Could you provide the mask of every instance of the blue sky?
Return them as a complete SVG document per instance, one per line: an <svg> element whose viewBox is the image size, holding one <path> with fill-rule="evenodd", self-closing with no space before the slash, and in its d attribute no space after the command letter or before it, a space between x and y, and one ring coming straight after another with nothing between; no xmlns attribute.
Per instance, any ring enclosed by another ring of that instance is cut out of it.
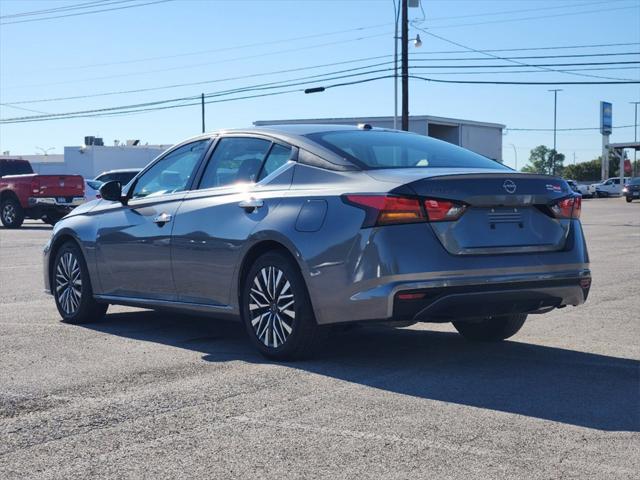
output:
<svg viewBox="0 0 640 480"><path fill-rule="evenodd" d="M0 26L0 103L84 95L208 81L393 54L393 0L292 1L272 0L176 0L108 12ZM426 18L419 26L450 41L478 50L640 42L640 0L578 1L512 0L490 1L422 0ZM201 132L199 105L126 116L87 118L0 125L0 151L10 150L12 154L34 154L37 147L56 147L51 153L62 153L64 145L79 145L85 135L102 136L109 145L116 139L138 138L150 143L172 143ZM413 80L410 87L410 113L424 114L500 123L512 128L552 128L553 115L552 85L520 86L442 84ZM295 93L207 105L207 129L246 126L259 119L393 115L393 80L387 79L359 85L332 89L318 94ZM183 97L359 67L392 60L384 58L308 70L151 91L50 102L17 104L13 106L49 113L79 111ZM633 101L640 101L640 85L564 85L558 97L558 128L597 127L600 99L613 102L614 125L633 125ZM487 56L477 53L429 54L463 48L411 28L410 36L420 33L424 44L419 50L411 46L412 58L453 60L412 61L412 65L492 65L505 63L497 59L466 61L460 59ZM598 131L558 132L558 150L566 155L568 163L592 159L600 153L601 138ZM500 74L435 74L435 70L419 72L432 78L534 81L586 81L598 79L554 72L506 74L507 69L486 69ZM528 157L530 149L540 144L552 145L552 132L508 132L504 138L504 161L514 166L513 144L518 151L519 168ZM492 53L500 57L509 56L640 52L640 44L626 46ZM0 0L0 16L71 5L88 1ZM517 60L524 63L638 61L640 54L625 56ZM624 64L620 70L581 71L586 74L639 80L639 64ZM18 117L37 113L0 105L0 118ZM615 130L611 142L633 140L633 127ZM410 18L421 20L422 11L411 8ZM146 2L138 0L113 4L107 8ZM311 80L302 87L332 83ZM4 17L5 22L31 17ZM439 72L461 71L450 68Z"/></svg>

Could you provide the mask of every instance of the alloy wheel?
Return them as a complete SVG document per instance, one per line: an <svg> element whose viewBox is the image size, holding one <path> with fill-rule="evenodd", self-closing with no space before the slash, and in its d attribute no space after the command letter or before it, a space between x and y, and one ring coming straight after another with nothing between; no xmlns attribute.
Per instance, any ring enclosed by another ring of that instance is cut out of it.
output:
<svg viewBox="0 0 640 480"><path fill-rule="evenodd" d="M8 224L12 224L15 220L17 215L15 207L12 203L8 203L6 204L5 204L2 210L2 214L4 221Z"/></svg>
<svg viewBox="0 0 640 480"><path fill-rule="evenodd" d="M80 265L78 260L72 252L66 252L60 257L56 267L56 293L60 306L66 315L72 315L77 312L80 305L82 292L82 275Z"/></svg>
<svg viewBox="0 0 640 480"><path fill-rule="evenodd" d="M295 319L295 301L290 282L286 277L283 271L273 266L266 266L259 271L254 278L249 294L249 308L251 323L256 336L266 347L277 348L286 342L293 331Z"/></svg>

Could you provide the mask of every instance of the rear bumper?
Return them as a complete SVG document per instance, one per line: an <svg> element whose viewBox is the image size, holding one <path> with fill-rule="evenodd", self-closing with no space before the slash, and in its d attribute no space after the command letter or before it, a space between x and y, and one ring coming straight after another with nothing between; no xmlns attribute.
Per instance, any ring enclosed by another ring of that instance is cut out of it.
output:
<svg viewBox="0 0 640 480"><path fill-rule="evenodd" d="M76 196L74 197L29 197L28 202L29 207L57 207L63 209L71 209L83 203L85 198L82 196Z"/></svg>
<svg viewBox="0 0 640 480"><path fill-rule="evenodd" d="M487 284L413 290L409 292L401 291L394 296L392 319L397 320L407 320L427 322L448 322L453 320L522 313L542 313L569 305L576 306L586 302L592 278L585 273L582 277L526 282L518 282L502 284Z"/></svg>
<svg viewBox="0 0 640 480"><path fill-rule="evenodd" d="M576 306L586 302L591 282L591 275L588 269L579 270L507 275L495 275L415 281L395 282L378 286L372 289L360 292L350 298L352 305L349 311L356 313L356 321L374 320L399 321L448 322L455 319L459 319L518 313L544 313L553 309L571 305Z"/></svg>

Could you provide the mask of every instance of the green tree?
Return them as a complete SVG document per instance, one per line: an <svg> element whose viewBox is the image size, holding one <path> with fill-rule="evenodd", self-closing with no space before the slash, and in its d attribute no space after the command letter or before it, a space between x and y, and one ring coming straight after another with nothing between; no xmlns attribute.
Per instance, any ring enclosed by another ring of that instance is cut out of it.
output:
<svg viewBox="0 0 640 480"><path fill-rule="evenodd" d="M561 175L564 168L563 163L565 158L564 154L558 153L558 152L543 145L540 145L532 150L531 149L529 160L530 164L522 168L522 171L528 173L536 173L557 175Z"/></svg>
<svg viewBox="0 0 640 480"><path fill-rule="evenodd" d="M565 167L563 174L564 178L573 179L579 181L599 181L601 177L601 156L586 162L579 163ZM614 177L619 176L619 158L614 155L612 151L609 152L609 176Z"/></svg>

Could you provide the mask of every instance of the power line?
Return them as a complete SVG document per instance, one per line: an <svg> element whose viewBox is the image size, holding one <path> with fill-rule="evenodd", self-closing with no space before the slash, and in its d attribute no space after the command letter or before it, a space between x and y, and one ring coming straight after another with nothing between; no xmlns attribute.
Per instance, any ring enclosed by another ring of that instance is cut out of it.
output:
<svg viewBox="0 0 640 480"><path fill-rule="evenodd" d="M154 91L158 90L225 82L223 81L237 80L300 71L359 62L389 57L389 55L381 55L383 56L368 57L325 64L259 73L248 75L222 78L196 82L192 82L153 87L88 94L71 96L25 100L10 102L3 102L7 105L15 105L50 102L100 97ZM558 65L573 66L598 65L618 64L613 62L592 63L560 64ZM391 62L382 62L353 68L352 70L359 70L388 64ZM448 59L415 59L415 61L421 61L458 60L450 58ZM415 66L414 68L448 68L448 66ZM565 56L540 56L531 58L542 58L573 57L570 55ZM491 68L494 66L481 65L476 66L467 66L470 68ZM466 68L466 66L456 66L450 68ZM614 54L602 53L597 55L616 55ZM510 65L501 65L498 67L513 67ZM477 60L491 60L484 57ZM342 72L332 72L326 74L328 75ZM601 70L599 69L581 69L584 70Z"/></svg>
<svg viewBox="0 0 640 480"><path fill-rule="evenodd" d="M131 2L135 0L119 0L115 1L103 0L96 0L83 3L38 10L17 13L5 15L0 15L0 20L11 18L42 15L52 13L57 13L63 11L68 11L82 9L99 7L113 3L122 3Z"/></svg>
<svg viewBox="0 0 640 480"><path fill-rule="evenodd" d="M35 22L68 17L82 16L87 15L104 12L120 10L152 5L170 2L175 0L155 0L147 2L131 5L127 5L104 9L81 12L79 12L40 18L11 21L7 22L1 22L0 25L5 25L14 24Z"/></svg>
<svg viewBox="0 0 640 480"><path fill-rule="evenodd" d="M59 85L81 83L91 81L127 77L139 75L144 75L169 71L180 70L202 66L215 65L242 60L258 58L286 53L297 52L304 50L364 40L366 39L389 35L385 33L359 37L355 38L317 44L301 47L292 48L271 52L215 61L189 65L177 66L168 68L113 75L85 78L86 79L50 83L46 84L39 84L21 85L13 87L5 87L5 90L11 88L17 88L49 87Z"/></svg>
<svg viewBox="0 0 640 480"><path fill-rule="evenodd" d="M286 88L306 84L312 79L321 79L321 81L327 81L381 73L394 70L391 68L382 68L384 69L371 70L355 73L353 73L355 69L350 69L291 79L284 81L278 81L254 85L205 94L207 98L233 94L242 92ZM87 110L57 114L51 114L51 116L91 113L129 108L148 106L185 100L188 100L194 97L182 97L175 99L169 99L139 104L111 107L99 109ZM417 76L411 76L414 78L443 83L480 83L503 84L554 84L559 82L508 82L486 81L449 81L433 79L429 79ZM413 67L414 69L426 68L455 68L455 66L439 66L419 67ZM18 117L5 120L25 120L34 117ZM373 66L381 66L390 62L384 62ZM612 62L615 63L633 63L638 64L639 62ZM608 84L611 82L597 82L595 84ZM564 84L584 84L584 81L579 83L561 83ZM371 68L372 66L366 66L359 69ZM493 65L490 67L501 67L498 65ZM575 64L581 66L584 62ZM502 67L513 68L507 65ZM617 83L630 83L628 82L614 82ZM566 65L575 65L573 64L563 64ZM346 75L337 75L344 73ZM482 68L484 66L476 66Z"/></svg>
<svg viewBox="0 0 640 480"><path fill-rule="evenodd" d="M567 16L573 16L585 14L605 12L609 13L609 12L622 10L635 9L639 8L637 5L633 6L610 8L606 8L593 10L546 15L534 16L511 19L489 20L480 22L459 24L443 25L429 26L430 29L437 29L452 28L493 24L515 22L540 19L564 17Z"/></svg>
<svg viewBox="0 0 640 480"><path fill-rule="evenodd" d="M4 102L8 105L14 105L51 102L66 100L82 99L133 93L139 93L159 90L201 85L253 78L278 74L295 72L314 69L360 62L389 57L391 55L384 55L380 56L376 56L317 65L266 72L238 76L213 79L201 81L166 85L157 87L151 87L136 89L106 92L82 95L16 101L12 102ZM367 65L360 67L356 67L350 70L356 70L378 66L392 63L390 61L380 63ZM333 74L337 72L330 72L325 75Z"/></svg>
<svg viewBox="0 0 640 480"><path fill-rule="evenodd" d="M607 80L624 81L629 81L629 79L624 79L613 77L607 77L589 74L574 72L563 72L560 70L555 70L546 66L536 66L515 60L508 60L503 57L496 55L492 53L476 49L451 40L439 35L433 33L419 27L415 28L430 36L439 39L443 41L474 52L501 60L529 67L541 68L545 70L565 73L571 75L595 78L599 78Z"/></svg>
<svg viewBox="0 0 640 480"><path fill-rule="evenodd" d="M640 64L640 61L634 61L624 61L602 62L585 62L563 63L553 63L531 64L521 64L521 67L538 68L554 66L591 66L614 65L625 65ZM436 68L450 68L463 69L486 68L518 68L514 65L494 64L488 65L484 65L422 65L414 66L414 68L427 68L431 69ZM550 70L549 73L566 73L562 70Z"/></svg>
<svg viewBox="0 0 640 480"><path fill-rule="evenodd" d="M640 45L640 42L626 42L622 43L592 44L569 45L538 47L526 47L503 49L482 49L481 52L504 52L527 51L550 50L576 49L589 48L611 47ZM469 54L469 49L467 48L463 50L430 51L432 52L414 52L413 55L449 54L453 54L457 53L464 54Z"/></svg>
<svg viewBox="0 0 640 480"><path fill-rule="evenodd" d="M408 77L430 82L441 83L464 84L480 84L503 85L606 85L629 84L640 84L640 80L628 80L596 81L573 81L575 82L561 81L533 82L515 81L503 81L461 80L448 80L429 78L419 76L411 75Z"/></svg>
<svg viewBox="0 0 640 480"><path fill-rule="evenodd" d="M110 107L86 111L68 112L59 114L1 119L0 123L5 124L77 118L95 117L111 115L126 115L146 111L150 111L184 107L194 105L200 105L199 96L178 98L117 107ZM640 81L628 82L610 81L588 82L505 82L495 81L491 82L477 81L447 81L415 76L410 76L411 78L444 83L484 83L497 85L508 84L526 85L555 84L587 85L602 84L640 83ZM208 100L204 103L220 103L246 99L272 96L305 91L304 87L276 92L271 92L248 95L237 97ZM347 82L341 82L324 86L325 90L335 88L371 82L394 77L392 75L383 75ZM208 98L220 95L234 95L250 91L249 87L242 91L238 90L207 95ZM273 88L283 88L294 84L270 87ZM177 101L184 102L176 105ZM354 75L345 75L344 78ZM167 103L175 103L168 106Z"/></svg>
<svg viewBox="0 0 640 480"><path fill-rule="evenodd" d="M635 52L604 52L600 53L578 54L554 55L523 56L503 57L506 60L531 59L571 58L600 57L619 56L640 55L640 51ZM493 58L481 57L469 57L463 58L457 57L453 58L450 57L446 58L413 58L412 61L423 61L421 62L429 61L483 61L490 60ZM417 53L413 55L418 55Z"/></svg>
<svg viewBox="0 0 640 480"><path fill-rule="evenodd" d="M355 32L374 29L382 27L388 27L393 24L386 23L353 28L314 34L263 42L259 42L212 49L193 51L167 55L147 57L119 61L57 67L48 68L49 71L62 70L66 71L108 66L121 65L136 63L159 60L163 60L214 53L272 45L316 38ZM27 72L25 73L41 73L42 69L37 71Z"/></svg>
<svg viewBox="0 0 640 480"><path fill-rule="evenodd" d="M608 4L621 1L622 0L608 0L606 1L599 1L580 4L571 4L556 6L547 6L539 8L534 8L513 10L494 12L462 15L442 17L431 17L427 20L431 21L450 20L456 19L488 16L503 15L517 13L523 13L535 11L545 11L557 9L578 8L601 4Z"/></svg>

